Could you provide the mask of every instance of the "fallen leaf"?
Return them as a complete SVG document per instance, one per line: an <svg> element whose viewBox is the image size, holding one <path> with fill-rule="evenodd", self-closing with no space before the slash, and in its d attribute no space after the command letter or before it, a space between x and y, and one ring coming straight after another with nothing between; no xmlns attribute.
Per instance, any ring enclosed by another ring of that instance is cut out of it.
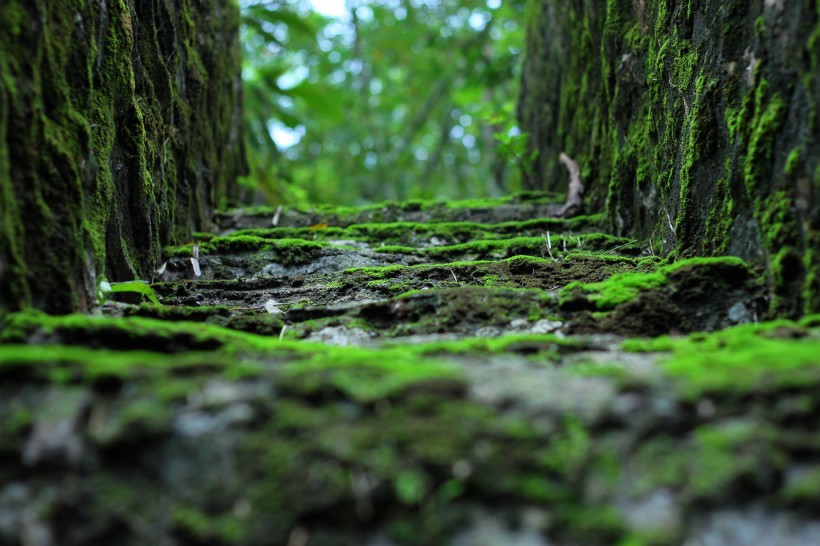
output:
<svg viewBox="0 0 820 546"><path fill-rule="evenodd" d="M266 311L271 314L278 314L282 312L277 306L277 302L273 299L268 299L264 305Z"/></svg>

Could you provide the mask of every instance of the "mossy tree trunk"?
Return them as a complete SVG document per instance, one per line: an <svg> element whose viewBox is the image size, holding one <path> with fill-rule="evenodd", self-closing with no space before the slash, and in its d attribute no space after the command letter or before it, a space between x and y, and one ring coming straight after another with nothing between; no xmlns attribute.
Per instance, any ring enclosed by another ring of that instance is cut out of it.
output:
<svg viewBox="0 0 820 546"><path fill-rule="evenodd" d="M234 0L200 2L186 0L8 0L0 8L0 277L0 311L31 306L57 312L88 308L93 302L96 278L105 273L111 281L148 277L159 262L161 245L186 241L192 230L206 228L212 207L231 192L231 183L245 169L241 122L240 49L238 43L238 9Z"/></svg>
<svg viewBox="0 0 820 546"><path fill-rule="evenodd" d="M820 129L817 109L820 95L820 3L815 0L785 1L625 0L535 0L529 32L519 117L540 155L536 167L537 177L548 188L562 188L567 178L557 160L561 150L578 160L589 188L587 207L606 210L615 233L650 239L656 252L683 255L734 254L767 267L772 313L785 316L820 310L820 206Z"/></svg>

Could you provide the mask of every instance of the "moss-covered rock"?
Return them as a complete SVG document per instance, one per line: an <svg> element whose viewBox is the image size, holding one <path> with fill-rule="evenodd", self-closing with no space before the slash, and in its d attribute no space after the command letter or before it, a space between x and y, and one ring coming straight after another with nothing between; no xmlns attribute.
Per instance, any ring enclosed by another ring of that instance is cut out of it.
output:
<svg viewBox="0 0 820 546"><path fill-rule="evenodd" d="M477 199L461 201L436 201L413 200L402 202L387 202L357 207L343 207L328 205L317 205L309 208L287 207L262 207L242 208L219 212L216 217L221 229L226 230L272 227L274 217L277 226L292 227L308 227L319 230L328 227L344 227L354 224L362 224L392 222L422 222L427 223L450 222L466 222L493 223L509 221L522 221L553 216L560 206L561 197L556 193L534 192L524 192L494 199ZM595 224L601 219L596 216L582 218L574 222L576 225ZM556 225L565 225L560 219L551 221Z"/></svg>
<svg viewBox="0 0 820 546"><path fill-rule="evenodd" d="M667 333L687 333L695 331L709 331L758 320L766 311L764 299L758 281L743 261L735 257L717 258L691 258L660 267L652 272L614 275L601 282L592 284L572 283L561 290L561 308L571 316L572 331L579 332L599 331L631 335L655 336Z"/></svg>
<svg viewBox="0 0 820 546"><path fill-rule="evenodd" d="M238 544L285 543L294 536L314 536L318 543L390 541L395 544L457 544L473 535L500 545L524 535L555 544L673 543L703 539L715 525L735 534L750 525L745 498L759 503L754 515L780 544L810 536L817 496L811 485L820 452L813 430L820 379L820 333L814 320L741 326L713 334L626 343L625 347L536 336L364 349L289 342L197 323L130 318L58 317L29 313L7 319L0 354L0 455L0 476L8 477L0 491L0 503L9 523L1 529L5 540L20 536L28 524L71 545L115 540L121 544L140 544L153 537L185 544ZM29 506L43 507L32 521L20 517ZM40 347L8 343L38 340ZM145 498L162 498L160 507Z"/></svg>

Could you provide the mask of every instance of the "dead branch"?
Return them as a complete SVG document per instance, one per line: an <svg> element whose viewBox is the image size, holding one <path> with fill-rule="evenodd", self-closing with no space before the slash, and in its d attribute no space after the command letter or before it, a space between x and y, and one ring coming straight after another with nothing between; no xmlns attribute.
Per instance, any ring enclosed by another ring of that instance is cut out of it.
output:
<svg viewBox="0 0 820 546"><path fill-rule="evenodd" d="M580 168L577 162L562 152L559 157L560 162L568 168L570 179L567 195L567 199L564 205L557 211L556 216L560 217L569 218L573 217L579 214L583 206L583 198L585 187L580 176Z"/></svg>

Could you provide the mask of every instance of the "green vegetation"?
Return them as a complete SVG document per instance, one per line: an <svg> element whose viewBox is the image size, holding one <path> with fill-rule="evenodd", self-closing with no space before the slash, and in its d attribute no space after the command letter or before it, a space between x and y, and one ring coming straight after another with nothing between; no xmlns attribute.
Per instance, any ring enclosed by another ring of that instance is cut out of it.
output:
<svg viewBox="0 0 820 546"><path fill-rule="evenodd" d="M817 10L786 1L750 12L741 0L720 3L609 1L597 8L588 2L468 0L346 2L341 18L321 16L295 0L139 3L10 1L0 13L0 180L0 475L15 481L0 489L3 540L141 544L473 544L497 535L495 542L645 546L700 542L729 528L766 529L775 544L813 531L820 479L816 425L820 402L820 314L792 320L818 302L815 201L820 175L815 163ZM555 162L560 152L578 161L587 216L555 218L565 199L566 170ZM236 31L241 13L245 41L244 99L250 172L233 186L244 169ZM520 38L525 21L530 33L519 110L526 133L512 121ZM541 185L555 190L499 193ZM307 206L318 198L347 204ZM802 21L783 33L783 21Z"/></svg>
<svg viewBox="0 0 820 546"><path fill-rule="evenodd" d="M240 459L229 478L243 484L241 496L219 507L177 498L171 500L174 526L189 535L236 545L264 536L286 537L300 516L322 507L355 504L357 497L350 484L367 472L367 481L384 485L382 503L407 510L399 521L385 518L382 531L399 541L408 528L414 536L447 537L473 500L502 497L529 506L549 505L556 523L550 533L591 541L663 543L678 538L681 527L637 524L614 500L625 497L637 503L659 491L670 491L681 510L729 502L740 491L761 495L788 506L809 507L815 500L816 465L791 467L815 442L802 424L816 408L813 394L820 383L820 317L739 326L716 333L628 342L624 348L651 351L651 365L589 364L565 359L594 349L596 341L535 335L388 346L377 349L334 347L239 333L215 326L141 318L115 319L77 315L56 317L29 312L10 316L3 325L0 376L73 388L87 384L97 389L122 389L118 402L90 421L86 434L92 444L114 452L125 444L133 450L187 424L173 408L186 406L198 423L217 423L242 407L253 408L253 420L241 422L242 436L203 432L202 453L219 453L217 437ZM131 484L131 474L104 471L91 477L104 498L90 497L101 515L120 510L152 519L135 500L149 483ZM48 408L30 408L15 398L16 409L1 408L0 449L17 449L19 431L43 420ZM670 408L679 434L664 428L670 415L634 411L622 423L616 415L617 400ZM203 472L195 482L210 491L230 490L232 481ZM487 382L481 375L505 362L525 366ZM250 517L248 507L280 515L274 519ZM33 336L48 341L44 346L15 345ZM319 477L321 486L305 492L305 480ZM163 336L175 352L157 352ZM91 336L100 348L82 347ZM478 388L480 403L466 394Z"/></svg>
<svg viewBox="0 0 820 546"><path fill-rule="evenodd" d="M749 272L745 263L737 257L724 257L720 258L693 258L662 266L655 271L648 273L629 273L615 274L601 282L589 284L574 282L564 287L561 291L562 301L580 297L586 298L602 311L612 309L621 304L634 299L643 292L661 287L669 283L671 276L684 269L696 268L700 266L717 266L736 270L736 274L740 276L748 276Z"/></svg>
<svg viewBox="0 0 820 546"><path fill-rule="evenodd" d="M48 308L54 312L92 309L95 304L95 277L104 275L115 282L149 278L157 266L162 245L188 241L191 228L210 222L211 210L227 198L238 195L234 181L246 168L238 123L240 52L236 35L239 25L239 10L235 3L225 2L216 17L211 6L178 3L171 12L143 19L133 5L88 0L49 2L9 1L0 8L0 113L0 218L0 313L27 307Z"/></svg>
<svg viewBox="0 0 820 546"><path fill-rule="evenodd" d="M666 336L646 340L636 339L625 341L622 348L631 351L670 352L670 357L664 360L664 367L685 399L696 400L713 392L746 394L768 389L800 388L820 379L819 372L820 337L816 330L817 315L807 317L800 323L782 320L765 323L740 325L726 330L708 334L697 333L678 338Z"/></svg>
<svg viewBox="0 0 820 546"><path fill-rule="evenodd" d="M518 64L526 14L526 1L488 3L481 0L448 0L432 3L383 2L351 3L333 18L309 11L303 2L280 0L273 2L252 0L243 4L244 79L251 173L243 184L264 194L271 203L331 202L348 204L385 199L442 198L495 196L521 188L522 170L508 143L522 139L515 122Z"/></svg>
<svg viewBox="0 0 820 546"><path fill-rule="evenodd" d="M97 294L98 304L102 305L107 299L111 297L110 294L123 293L130 293L143 295L149 299L155 306L160 307L162 306L154 291L149 284L141 281L135 281L116 283L109 283L103 276L98 282L98 287Z"/></svg>

